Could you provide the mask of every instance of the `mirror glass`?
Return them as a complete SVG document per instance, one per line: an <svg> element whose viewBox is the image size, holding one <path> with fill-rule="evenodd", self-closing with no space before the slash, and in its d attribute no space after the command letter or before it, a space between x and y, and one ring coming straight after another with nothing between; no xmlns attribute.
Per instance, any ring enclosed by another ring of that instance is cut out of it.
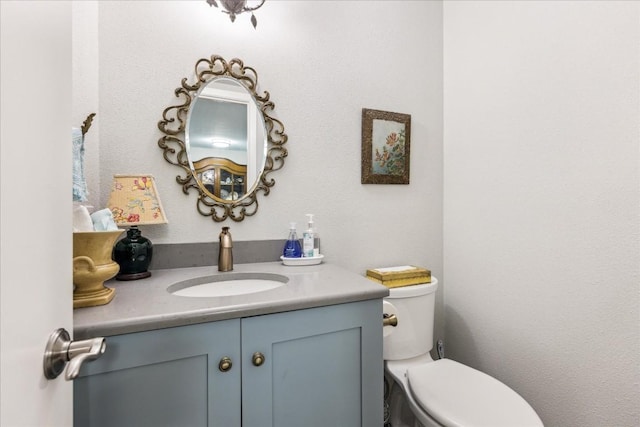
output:
<svg viewBox="0 0 640 427"><path fill-rule="evenodd" d="M207 84L203 85L195 97L187 118L185 141L189 164L199 185L211 198L228 201L239 200L251 193L264 169L267 144L264 120L255 100L246 88L233 78L219 77L210 80Z"/></svg>
<svg viewBox="0 0 640 427"><path fill-rule="evenodd" d="M288 153L284 145L288 141L282 122L270 115L275 106L268 91L258 92L258 78L256 70L247 66L239 59L235 58L228 61L217 55L200 59L196 63L193 84L185 77L174 93L178 101L164 110L158 126L163 135L158 142L166 161L181 168L184 175L176 175L176 180L186 195L194 189L197 193L196 207L199 213L219 222L229 218L235 221L241 221L257 212L259 191L267 196L276 182L269 175L282 168Z"/></svg>

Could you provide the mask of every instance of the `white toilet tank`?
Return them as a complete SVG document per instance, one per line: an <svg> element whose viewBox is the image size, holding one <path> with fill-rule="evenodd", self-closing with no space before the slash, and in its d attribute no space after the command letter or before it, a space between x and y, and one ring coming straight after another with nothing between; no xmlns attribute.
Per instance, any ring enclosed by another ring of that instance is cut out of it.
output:
<svg viewBox="0 0 640 427"><path fill-rule="evenodd" d="M434 317L435 295L438 285L437 279L433 277L431 283L394 288L390 289L390 295L383 300L383 313L396 315L398 321L397 326L385 326L383 332L383 360L399 360L411 358L427 353L433 348L433 339Z"/></svg>

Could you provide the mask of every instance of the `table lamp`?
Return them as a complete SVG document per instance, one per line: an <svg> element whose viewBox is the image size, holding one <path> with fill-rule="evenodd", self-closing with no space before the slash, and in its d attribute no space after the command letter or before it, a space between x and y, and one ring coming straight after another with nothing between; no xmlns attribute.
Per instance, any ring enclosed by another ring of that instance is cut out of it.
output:
<svg viewBox="0 0 640 427"><path fill-rule="evenodd" d="M152 242L141 234L138 225L164 224L168 222L166 218L157 192L154 178L150 175L139 174L141 175L115 175L108 204L117 226L128 227L126 236L115 244L113 252L113 257L120 267L116 280L137 280L152 276L148 269L152 258L153 250Z"/></svg>

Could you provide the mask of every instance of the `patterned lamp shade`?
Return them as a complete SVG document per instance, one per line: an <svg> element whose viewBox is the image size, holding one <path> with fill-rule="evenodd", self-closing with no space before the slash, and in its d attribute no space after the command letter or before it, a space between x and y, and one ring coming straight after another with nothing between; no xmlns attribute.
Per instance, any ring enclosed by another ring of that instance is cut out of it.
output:
<svg viewBox="0 0 640 427"><path fill-rule="evenodd" d="M108 204L109 209L111 210L116 224L122 226L157 224L168 223L157 191L153 175L140 175L114 175L114 179Z"/></svg>
<svg viewBox="0 0 640 427"><path fill-rule="evenodd" d="M112 213L116 224L120 226L129 226L126 237L117 242L113 251L114 260L119 264L120 270L115 279L120 280L134 280L148 278L151 274L148 270L153 254L153 246L150 240L143 236L137 226L141 225L162 224L167 222L156 188L153 176L149 175L115 175L108 206Z"/></svg>

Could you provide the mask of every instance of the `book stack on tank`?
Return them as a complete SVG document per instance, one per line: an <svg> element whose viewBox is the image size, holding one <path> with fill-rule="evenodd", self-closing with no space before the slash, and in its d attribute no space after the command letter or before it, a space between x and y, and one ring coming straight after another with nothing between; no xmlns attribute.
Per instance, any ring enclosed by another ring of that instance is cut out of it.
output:
<svg viewBox="0 0 640 427"><path fill-rule="evenodd" d="M408 286L429 283L431 282L431 273L428 269L420 267L405 265L406 266L389 267L372 269L366 270L366 277L371 280L380 283L389 288Z"/></svg>

